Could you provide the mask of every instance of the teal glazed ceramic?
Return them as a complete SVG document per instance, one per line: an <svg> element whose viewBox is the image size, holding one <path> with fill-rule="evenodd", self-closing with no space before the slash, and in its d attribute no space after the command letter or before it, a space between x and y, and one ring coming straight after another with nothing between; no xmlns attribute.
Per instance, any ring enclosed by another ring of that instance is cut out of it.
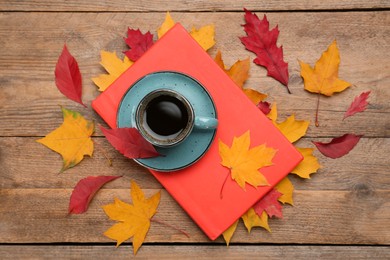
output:
<svg viewBox="0 0 390 260"><path fill-rule="evenodd" d="M196 117L206 117L217 118L216 110L212 99L206 89L198 82L194 79L182 73L167 71L163 71L146 75L131 86L123 98L118 109L117 120L117 125L119 128L128 127L136 127L136 110L141 100L149 93L158 89L170 89L178 92L186 98L190 102ZM175 171L190 166L202 157L208 149L215 136L216 129L198 129L194 128L189 136L182 142L176 146L168 147L155 147L158 152L164 156L142 159L136 159L135 161L148 168L158 171Z"/></svg>

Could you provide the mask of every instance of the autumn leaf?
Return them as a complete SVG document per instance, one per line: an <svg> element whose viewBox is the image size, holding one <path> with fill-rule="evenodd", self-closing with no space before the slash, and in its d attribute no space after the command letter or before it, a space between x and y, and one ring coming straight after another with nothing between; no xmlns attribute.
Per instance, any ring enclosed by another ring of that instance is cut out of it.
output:
<svg viewBox="0 0 390 260"><path fill-rule="evenodd" d="M169 12L167 12L166 15L165 19L161 26L159 27L157 31L158 37L159 39L170 29L175 25L175 23L171 16Z"/></svg>
<svg viewBox="0 0 390 260"><path fill-rule="evenodd" d="M227 245L228 246L235 231L239 222L239 219L233 223L229 228L222 233L224 239Z"/></svg>
<svg viewBox="0 0 390 260"><path fill-rule="evenodd" d="M307 130L310 123L309 121L301 120L297 120L295 119L295 115L293 114L284 121L280 123L276 123L276 126L288 140L292 143L296 142L298 140L305 135Z"/></svg>
<svg viewBox="0 0 390 260"><path fill-rule="evenodd" d="M278 117L278 111L276 103L273 103L271 107L271 109L269 113L268 112L267 116L274 124L276 124L276 121Z"/></svg>
<svg viewBox="0 0 390 260"><path fill-rule="evenodd" d="M72 192L69 205L69 211L68 209L69 214L81 214L87 211L90 201L92 200L96 193L102 186L111 181L121 177L122 176L88 176L88 177L81 179L76 185Z"/></svg>
<svg viewBox="0 0 390 260"><path fill-rule="evenodd" d="M268 224L268 216L266 212L263 212L260 217L253 208L251 208L241 217L244 223L244 224L250 234L252 228L255 227L261 227L265 229L270 232L271 232L271 230Z"/></svg>
<svg viewBox="0 0 390 260"><path fill-rule="evenodd" d="M269 31L269 23L265 14L262 20L259 19L257 15L245 9L245 18L246 24L243 26L247 36L239 38L247 50L255 53L257 57L254 61L255 64L265 67L268 71L268 75L274 78L283 84L287 89L289 93L291 93L288 87L289 76L288 65L283 59L283 48L276 45L279 33L278 26Z"/></svg>
<svg viewBox="0 0 390 260"><path fill-rule="evenodd" d="M146 158L155 157L160 155L155 149L152 144L145 140L136 128L124 128L106 129L100 125L101 130L107 139L113 147L126 157L131 159Z"/></svg>
<svg viewBox="0 0 390 260"><path fill-rule="evenodd" d="M353 115L359 112L363 112L367 107L368 103L367 100L371 91L366 91L368 92L363 92L358 96L355 98L346 112L343 118L343 120L348 117Z"/></svg>
<svg viewBox="0 0 390 260"><path fill-rule="evenodd" d="M301 75L304 81L304 89L310 92L315 93L321 94L327 96L332 96L335 92L340 92L352 85L345 81L338 78L338 73L340 61L340 57L339 52L336 41L333 42L328 48L322 55L313 68L309 65L301 61L299 61L301 69ZM319 126L318 120L319 98L321 96L318 96L316 114L316 121L315 119L316 126Z"/></svg>
<svg viewBox="0 0 390 260"><path fill-rule="evenodd" d="M206 52L208 50L215 45L215 41L214 39L215 33L215 29L214 25L207 25L202 27L198 30L194 27L191 29L190 34L199 44Z"/></svg>
<svg viewBox="0 0 390 260"><path fill-rule="evenodd" d="M257 202L253 205L253 209L260 217L264 211L266 212L269 217L273 217L274 216L278 218L282 218L283 216L282 211L282 207L278 200L282 195L283 194L273 188L264 196Z"/></svg>
<svg viewBox="0 0 390 260"><path fill-rule="evenodd" d="M250 148L250 133L249 130L239 137L234 137L233 142L231 147L228 146L219 139L219 153L222 159L221 164L230 170L231 178L236 181L241 188L245 190L245 184L247 183L255 187L270 185L265 177L259 170L263 167L273 165L272 160L277 150L268 147L264 144Z"/></svg>
<svg viewBox="0 0 390 260"><path fill-rule="evenodd" d="M261 101L263 100L268 96L264 94L252 89L243 88L244 83L248 79L249 75L249 69L250 65L249 58L244 60L239 60L232 65L229 69L227 69L222 58L222 54L219 50L214 60L220 68L224 70L227 74L245 94L253 103L257 105Z"/></svg>
<svg viewBox="0 0 390 260"><path fill-rule="evenodd" d="M101 60L100 64L104 67L108 74L102 74L97 77L92 78L93 82L99 87L99 91L103 91L107 89L120 75L130 67L133 63L126 55L123 61L118 58L115 52L108 52L103 50L100 52Z"/></svg>
<svg viewBox="0 0 390 260"><path fill-rule="evenodd" d="M302 154L303 158L303 160L290 172L297 175L302 178L310 178L310 174L317 172L317 170L322 166L318 163L318 159L313 155L314 148L300 148L296 147L297 150Z"/></svg>
<svg viewBox="0 0 390 260"><path fill-rule="evenodd" d="M265 101L262 101L258 103L257 106L261 112L262 111L265 115L268 115L271 111L271 106L270 108L271 104L270 103Z"/></svg>
<svg viewBox="0 0 390 260"><path fill-rule="evenodd" d="M287 203L291 205L293 205L293 195L294 187L288 177L285 177L284 179L277 184L274 188L282 194L283 195L278 198L278 201L282 202L283 204Z"/></svg>
<svg viewBox="0 0 390 260"><path fill-rule="evenodd" d="M56 85L60 92L70 99L76 102L82 104L85 108L86 106L82 101L82 80L81 75L78 64L76 60L70 53L67 48L65 43L61 55L60 55L55 68L55 79Z"/></svg>
<svg viewBox="0 0 390 260"><path fill-rule="evenodd" d="M70 110L62 108L63 116L64 120L61 126L50 133L43 138L36 141L46 146L61 155L63 159L63 166L60 172L62 172L78 164L84 157L84 155L92 156L93 150L93 143L91 137L94 131L94 123L85 119L80 113Z"/></svg>
<svg viewBox="0 0 390 260"><path fill-rule="evenodd" d="M128 28L128 36L129 37L125 38L125 43L129 46L130 50L124 52L127 57L132 61L135 61L139 59L153 44L153 34L152 34L148 31L147 33L143 34L142 33L139 29L137 30L132 29Z"/></svg>
<svg viewBox="0 0 390 260"><path fill-rule="evenodd" d="M355 146L363 135L345 134L345 135L335 138L332 139L329 143L317 142L313 142L321 153L326 156L334 159L337 158L341 157L349 153Z"/></svg>
<svg viewBox="0 0 390 260"><path fill-rule="evenodd" d="M126 203L116 198L114 199L114 203L103 206L104 211L109 217L111 219L119 222L114 225L103 234L109 238L117 241L117 247L129 238L133 237L133 251L135 255L143 242L150 227L150 223L152 218L156 212L160 201L160 192L158 192L148 199L145 198L144 194L138 185L133 181L131 181L131 195L133 204Z"/></svg>

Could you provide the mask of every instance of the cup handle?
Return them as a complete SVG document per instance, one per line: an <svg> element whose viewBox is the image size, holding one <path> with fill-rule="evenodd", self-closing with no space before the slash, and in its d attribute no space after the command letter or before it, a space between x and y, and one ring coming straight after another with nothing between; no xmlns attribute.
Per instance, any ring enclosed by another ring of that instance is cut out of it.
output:
<svg viewBox="0 0 390 260"><path fill-rule="evenodd" d="M194 121L194 129L205 130L212 129L216 129L218 124L218 120L216 118L208 117L196 117Z"/></svg>

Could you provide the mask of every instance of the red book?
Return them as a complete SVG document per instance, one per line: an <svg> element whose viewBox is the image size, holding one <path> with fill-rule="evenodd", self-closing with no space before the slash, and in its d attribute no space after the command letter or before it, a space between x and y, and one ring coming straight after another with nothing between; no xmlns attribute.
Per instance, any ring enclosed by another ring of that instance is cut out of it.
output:
<svg viewBox="0 0 390 260"><path fill-rule="evenodd" d="M147 74L162 71L170 71L181 72L194 78L207 89L215 104L219 123L215 137L209 149L201 159L191 166L178 171L168 173L162 172L150 171L180 205L207 235L210 239L214 240L219 236L282 179L302 160L302 156L271 122L245 95L242 91L186 31L180 24L176 25L154 44L151 48L91 104L100 116L114 129L117 125L117 111L122 98L130 87L141 78ZM233 180L229 176L223 191L223 199L220 195L221 187L229 170L221 165L218 144L219 139L230 146L234 137L240 136L250 129L251 147L264 144L277 150L272 166L262 168L261 171L267 179L271 186L256 187L246 184L246 192Z"/></svg>

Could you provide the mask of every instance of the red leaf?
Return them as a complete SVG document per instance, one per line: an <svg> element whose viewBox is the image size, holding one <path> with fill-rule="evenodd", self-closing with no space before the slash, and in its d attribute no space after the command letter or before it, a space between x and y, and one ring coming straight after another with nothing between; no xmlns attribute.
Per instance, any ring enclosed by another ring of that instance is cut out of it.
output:
<svg viewBox="0 0 390 260"><path fill-rule="evenodd" d="M105 184L122 176L90 176L80 180L76 185L72 193L70 200L69 207L69 211L68 209L69 214L81 214L87 211L90 202L93 198L97 191Z"/></svg>
<svg viewBox="0 0 390 260"><path fill-rule="evenodd" d="M107 139L115 149L125 156L132 159L142 158L146 158L155 157L160 155L155 149L153 145L146 141L136 128L124 128L106 129L100 126L101 131L103 132Z"/></svg>
<svg viewBox="0 0 390 260"><path fill-rule="evenodd" d="M271 110L270 105L271 105L270 103L265 101L261 101L257 106L265 115L269 114Z"/></svg>
<svg viewBox="0 0 390 260"><path fill-rule="evenodd" d="M87 106L83 103L81 99L82 91L82 80L80 71L76 60L69 52L65 43L62 52L57 62L55 70L55 79L56 85L60 92L70 99L81 104L85 107Z"/></svg>
<svg viewBox="0 0 390 260"><path fill-rule="evenodd" d="M344 116L343 120L348 117L353 115L359 112L363 112L367 107L368 103L367 100L371 91L366 91L368 92L362 92L359 96L355 97L355 98L346 112Z"/></svg>
<svg viewBox="0 0 390 260"><path fill-rule="evenodd" d="M124 52L127 57L132 61L135 61L139 59L153 44L153 34L152 34L148 31L147 33L143 34L142 33L139 29L136 30L128 28L128 36L125 40L126 44L129 46L130 50Z"/></svg>
<svg viewBox="0 0 390 260"><path fill-rule="evenodd" d="M282 218L283 216L282 211L282 207L278 200L283 194L279 192L275 189L272 189L271 191L266 194L263 198L256 203L253 207L256 213L257 213L260 217L264 210L265 210L269 217L273 217L274 216L278 218Z"/></svg>
<svg viewBox="0 0 390 260"><path fill-rule="evenodd" d="M332 139L332 141L328 143L316 142L312 141L316 146L321 153L326 156L334 159L337 158L341 157L349 153L359 141L360 139L363 135L345 134L346 135Z"/></svg>
<svg viewBox="0 0 390 260"><path fill-rule="evenodd" d="M276 44L279 33L278 26L269 31L269 23L266 16L261 20L257 17L257 15L245 9L244 8L246 24L244 26L244 30L248 36L240 38L241 42L245 45L246 49L255 53L257 56L253 62L268 69L268 75L274 78L286 86L289 93L288 84L289 77L288 68L288 64L283 59L283 51L282 46L277 48Z"/></svg>

